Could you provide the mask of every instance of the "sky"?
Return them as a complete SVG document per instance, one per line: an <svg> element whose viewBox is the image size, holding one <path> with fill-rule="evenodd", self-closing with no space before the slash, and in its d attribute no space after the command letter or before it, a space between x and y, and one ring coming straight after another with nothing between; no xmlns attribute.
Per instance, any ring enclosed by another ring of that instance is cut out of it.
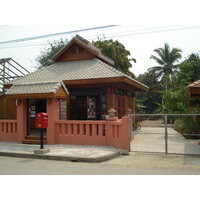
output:
<svg viewBox="0 0 200 200"><path fill-rule="evenodd" d="M169 26L175 26L181 27L196 26L200 23L199 0L181 1L183 0L169 0L165 1L157 0L122 0L124 1L108 0L95 1L93 0L78 0L74 1L58 0L28 0L1 0L0 25L0 42L28 37L37 36L46 34L62 32L109 25L120 25L126 27L126 33L123 29L114 30L112 35L122 43L131 52L131 56L137 60L137 64L133 64L131 71L137 75L144 72L150 67L155 66L156 63L149 59L155 48L163 47L164 43L168 42L171 47L177 47L183 50L183 58L191 53L200 51L200 28L177 31L172 31L133 35L121 37L115 36L122 30L128 35L132 29L144 29ZM152 184L152 177L148 179L138 176L129 184L123 184L120 186L122 193L111 193L109 197L119 199L128 197L132 193L126 191L131 191L134 187L134 195L141 197L148 198L152 196L155 200L160 199L160 193L155 194L154 190L155 186L160 192L166 194L162 198L167 199L171 198L171 193L166 193L165 188L173 190L173 196L180 198L184 197L185 193L180 194L179 189L182 189L182 183L171 177L166 181L167 177L161 176L157 183ZM6 45L0 45L0 58L4 58L11 57L29 70L34 72L35 59L39 54L40 46L19 47L5 48ZM89 190L99 192L98 188L102 187L102 181L98 182L99 178L95 176L95 184L89 184ZM103 29L90 33L78 33L87 39L91 36L98 35L107 32ZM119 185L119 181L113 182L107 177L102 178L106 178L107 188L114 184L116 189ZM68 181L65 181L65 185L72 182L75 177L67 177ZM83 179L82 186L85 184L84 191L88 191L88 186ZM19 187L12 187L17 191L13 192L13 198L17 193ZM36 42L41 43L41 41L29 41L29 46ZM121 176L120 182L127 182L129 178L123 179L123 181ZM53 192L55 187L50 180L48 186L53 186ZM57 197L58 193L53 194L49 193L53 198ZM47 184L42 180L42 189ZM22 46L26 43L18 43L17 46ZM7 181L12 182L6 177L3 182ZM71 39L71 34L66 37ZM28 187L31 188L29 179ZM76 187L72 193L76 192L77 197ZM146 187L140 187L145 183ZM170 189L169 180L172 184ZM176 186L176 193L173 186ZM19 182L17 178L15 184ZM60 192L60 184L58 188ZM147 192L143 192L144 188ZM48 193L44 193L45 197ZM6 190L7 194L10 191ZM192 182L195 180L188 180Z"/></svg>
<svg viewBox="0 0 200 200"><path fill-rule="evenodd" d="M132 67L130 70L137 76L147 71L148 68L156 66L156 61L149 59L151 54L157 55L152 50L165 46L164 45L167 41L172 49L174 47L182 49L182 60L190 54L193 53L198 53L200 50L200 25L164 25L166 26L158 25L119 25L108 28L102 28L109 24L105 24L98 29L83 31L84 29L95 28L95 27L82 26L81 28L77 27L65 27L61 25L54 26L50 25L1 25L0 28L0 58L6 58L10 57L12 58L24 67L31 72L36 70L37 63L35 59L40 55L40 52L49 41L56 40L60 38L66 38L69 40L76 34L80 35L91 42L92 40L96 40L98 36L104 35L108 39L112 38L122 43L131 54L130 58L135 58L137 62L136 63L132 62ZM36 36L40 36L58 33L69 32L79 30L77 32L34 40L30 40L23 42L1 43L1 42L10 41L18 39L29 38Z"/></svg>
<svg viewBox="0 0 200 200"><path fill-rule="evenodd" d="M137 76L147 71L147 69L156 65L155 61L150 60L150 55L154 53L153 50L164 46L164 43L168 42L170 46L179 48L183 51L182 55L183 59L191 53L196 53L200 51L200 32L198 2L197 0L185 1L183 2L178 0L170 1L172 0L162 2L157 0L147 1L124 0L123 2L109 1L103 0L94 4L94 1L89 0L68 2L61 0L54 1L38 0L29 2L22 0L16 1L12 0L8 0L4 2L1 2L3 7L8 9L2 9L0 13L0 58L4 58L11 57L31 72L35 70L36 63L35 59L39 55L41 50L48 40L58 39L60 37L54 37L38 40L33 40L25 42L5 44L1 44L1 42L30 37L85 29L110 25L119 25L109 29L101 29L76 33L91 41L97 39L97 36L103 34L108 38L116 39L124 45L126 49L131 52L131 57L136 59L138 63L132 63L131 71ZM62 35L63 38L71 39L75 33Z"/></svg>

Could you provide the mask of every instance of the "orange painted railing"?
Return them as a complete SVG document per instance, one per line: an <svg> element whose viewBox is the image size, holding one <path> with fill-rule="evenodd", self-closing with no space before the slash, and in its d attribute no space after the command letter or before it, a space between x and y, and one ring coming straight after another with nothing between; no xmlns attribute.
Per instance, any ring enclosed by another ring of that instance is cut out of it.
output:
<svg viewBox="0 0 200 200"><path fill-rule="evenodd" d="M83 121L71 120L67 120L65 121L56 121L56 132L55 130L56 138L56 143L59 144L67 144L86 145L106 145L106 140L107 130L106 125L107 125L106 121Z"/></svg>
<svg viewBox="0 0 200 200"><path fill-rule="evenodd" d="M126 150L128 150L129 145L128 142L128 131L127 127L128 123L128 118L123 116L122 120L110 121L82 121L72 120L60 121L56 121L55 130L55 143L60 144L64 144L85 145L94 145L109 146Z"/></svg>
<svg viewBox="0 0 200 200"><path fill-rule="evenodd" d="M107 121L81 121L75 120L57 121L51 124L53 128L47 128L47 144L61 144L84 145L91 145L108 146L129 151L128 122L128 117L126 116L119 120L115 118L108 118ZM21 133L23 129L20 130L20 125L19 121L15 120L0 120L0 141L21 142L24 137Z"/></svg>
<svg viewBox="0 0 200 200"><path fill-rule="evenodd" d="M16 142L17 136L17 120L0 120L0 141L3 141Z"/></svg>

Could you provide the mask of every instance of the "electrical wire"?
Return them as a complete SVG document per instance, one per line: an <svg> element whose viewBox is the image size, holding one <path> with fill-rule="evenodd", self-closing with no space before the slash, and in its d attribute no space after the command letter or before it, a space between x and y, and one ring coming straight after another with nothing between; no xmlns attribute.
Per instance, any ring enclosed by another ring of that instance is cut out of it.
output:
<svg viewBox="0 0 200 200"><path fill-rule="evenodd" d="M27 41L40 39L50 37L52 37L65 34L72 34L74 33L87 31L101 29L113 27L118 25L107 25L109 26L104 26L92 28L83 29L79 30L71 31L59 33L51 34L39 36L37 36L26 38L19 39L6 41L0 42L0 46L2 44L15 43Z"/></svg>
<svg viewBox="0 0 200 200"><path fill-rule="evenodd" d="M180 31L185 30L196 29L200 28L200 25L189 26L183 27L179 27L176 25L166 26L158 27L154 27L142 29L138 29L128 30L122 32L116 31L116 30L124 28L132 28L137 26L121 26L113 25L112 24L113 28L109 27L109 31L110 30L113 32L108 32L108 29L105 29L106 32L102 34L108 39L115 37L117 38L120 37L126 37L136 35L152 34L157 33L173 31ZM25 47L36 46L40 46L46 44L47 41L42 41L44 42L31 43L27 44L17 45L15 43L10 46L0 46L0 49L13 48ZM97 36L91 35L89 36L87 36L87 40L89 40L89 41L97 39ZM63 32L65 33L59 33L59 35L65 35L66 37L66 33L70 34L67 32ZM56 34L49 34L48 37L54 37L49 35L59 36ZM37 36L37 39L44 39L40 37L45 37L43 36ZM89 32L93 32L96 30L94 30L95 28L94 27L92 31L88 30ZM6 45L11 45L9 44L3 44ZM26 41L22 41L20 42L24 42Z"/></svg>

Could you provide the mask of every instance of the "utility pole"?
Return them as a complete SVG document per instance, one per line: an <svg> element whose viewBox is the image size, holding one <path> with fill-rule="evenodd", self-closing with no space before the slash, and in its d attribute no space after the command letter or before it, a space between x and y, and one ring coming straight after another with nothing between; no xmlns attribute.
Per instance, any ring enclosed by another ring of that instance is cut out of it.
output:
<svg viewBox="0 0 200 200"><path fill-rule="evenodd" d="M4 62L3 65L3 86L2 91L4 94L5 91L5 89L4 85L6 81L6 76L5 78L6 74L6 62Z"/></svg>

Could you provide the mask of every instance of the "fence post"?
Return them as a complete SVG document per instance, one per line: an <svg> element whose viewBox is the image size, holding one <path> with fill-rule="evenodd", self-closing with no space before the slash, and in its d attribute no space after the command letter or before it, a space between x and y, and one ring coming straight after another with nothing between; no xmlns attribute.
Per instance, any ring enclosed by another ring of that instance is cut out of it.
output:
<svg viewBox="0 0 200 200"><path fill-rule="evenodd" d="M113 132L112 125L111 126L110 122L116 121L119 119L116 117L110 117L110 116L106 118L107 122L107 135L106 133L107 137L107 144L108 146L112 146L112 136Z"/></svg>
<svg viewBox="0 0 200 200"><path fill-rule="evenodd" d="M168 153L168 136L167 123L167 114L165 114L165 150L166 156Z"/></svg>
<svg viewBox="0 0 200 200"><path fill-rule="evenodd" d="M130 152L130 146L129 133L129 129L128 116L124 116L123 118L122 116L122 135L121 133L122 139L121 141L123 145L123 150L125 150L127 154L128 153Z"/></svg>

